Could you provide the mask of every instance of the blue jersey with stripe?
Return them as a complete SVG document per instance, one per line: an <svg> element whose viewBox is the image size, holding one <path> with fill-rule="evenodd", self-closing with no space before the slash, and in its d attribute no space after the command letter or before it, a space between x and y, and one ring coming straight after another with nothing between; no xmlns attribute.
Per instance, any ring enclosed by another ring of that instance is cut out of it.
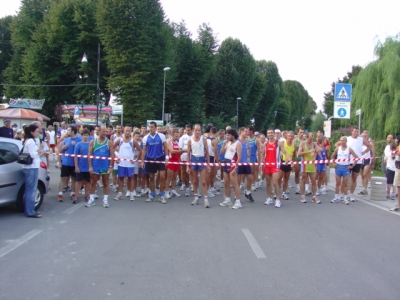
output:
<svg viewBox="0 0 400 300"><path fill-rule="evenodd" d="M247 138L249 139L247 139L249 144L250 152L250 158L256 159L254 158L256 158L257 150L257 138L255 137L252 139Z"/></svg>
<svg viewBox="0 0 400 300"><path fill-rule="evenodd" d="M157 133L153 136L149 135L151 134L146 135L143 139L143 144L146 145L146 157L149 159L155 159L161 157L165 155L163 145L164 142L166 142L166 139L164 134Z"/></svg>
<svg viewBox="0 0 400 300"><path fill-rule="evenodd" d="M244 139L244 141L242 141L239 137L239 140L242 146L242 150L241 161L239 162L243 163L247 163L248 161L248 154L249 144L247 140L248 139Z"/></svg>
<svg viewBox="0 0 400 300"><path fill-rule="evenodd" d="M94 138L94 143L92 155L95 156L106 157L110 157L110 150L108 144L109 141L107 137L104 142L100 144L97 137L95 140ZM100 170L106 170L108 169L110 165L110 161L105 159L92 159L92 163L93 169Z"/></svg>
<svg viewBox="0 0 400 300"><path fill-rule="evenodd" d="M217 144L218 142L217 149L218 155L220 160L223 160L224 158L224 154L222 154L220 153L223 145L224 144L224 140L219 140L217 137Z"/></svg>

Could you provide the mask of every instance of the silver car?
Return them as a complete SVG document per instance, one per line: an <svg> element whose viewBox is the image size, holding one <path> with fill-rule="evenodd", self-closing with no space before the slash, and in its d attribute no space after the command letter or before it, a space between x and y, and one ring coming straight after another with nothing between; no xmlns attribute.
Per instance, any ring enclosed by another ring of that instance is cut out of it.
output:
<svg viewBox="0 0 400 300"><path fill-rule="evenodd" d="M0 206L4 206L15 203L19 210L24 211L24 204L23 197L25 185L24 175L22 169L22 165L16 162L19 153L22 148L22 144L21 141L13 139L0 137ZM39 170L39 173L37 189L35 197L35 209L38 209L42 205L44 196L48 191L50 178L48 175L46 163L41 162Z"/></svg>

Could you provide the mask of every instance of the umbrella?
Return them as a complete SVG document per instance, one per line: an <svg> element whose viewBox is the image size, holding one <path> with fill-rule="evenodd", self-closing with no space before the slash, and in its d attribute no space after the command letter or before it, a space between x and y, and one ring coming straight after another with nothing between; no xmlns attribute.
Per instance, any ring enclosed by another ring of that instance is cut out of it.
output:
<svg viewBox="0 0 400 300"><path fill-rule="evenodd" d="M39 117L41 117L44 121L48 121L51 119L46 116L32 110L21 108L11 108L4 110L0 110L0 118L4 118L8 117L11 119L19 119L34 120Z"/></svg>

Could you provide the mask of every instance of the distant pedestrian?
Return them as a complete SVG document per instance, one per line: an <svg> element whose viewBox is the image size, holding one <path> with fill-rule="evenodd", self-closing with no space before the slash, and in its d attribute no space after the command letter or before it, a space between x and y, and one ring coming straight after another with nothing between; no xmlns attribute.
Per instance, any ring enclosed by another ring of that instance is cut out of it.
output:
<svg viewBox="0 0 400 300"><path fill-rule="evenodd" d="M2 127L0 127L0 137L9 138L14 138L14 132L12 128L11 127L11 119L7 117L3 119L4 126Z"/></svg>

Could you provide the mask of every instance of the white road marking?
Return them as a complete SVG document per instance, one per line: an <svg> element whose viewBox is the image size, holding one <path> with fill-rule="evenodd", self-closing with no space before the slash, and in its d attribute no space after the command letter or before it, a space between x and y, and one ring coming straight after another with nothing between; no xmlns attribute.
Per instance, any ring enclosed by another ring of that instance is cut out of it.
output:
<svg viewBox="0 0 400 300"><path fill-rule="evenodd" d="M266 258L266 256L256 240L248 228L242 228L242 230L250 245L257 258L261 259L262 258Z"/></svg>
<svg viewBox="0 0 400 300"><path fill-rule="evenodd" d="M34 229L25 235L20 238L16 240L15 240L8 245L0 249L0 258L1 258L10 252L14 250L28 241L34 237L42 232L43 230Z"/></svg>
<svg viewBox="0 0 400 300"><path fill-rule="evenodd" d="M63 214L70 214L77 210L86 204L84 203L79 203L72 206L72 207L64 211Z"/></svg>

